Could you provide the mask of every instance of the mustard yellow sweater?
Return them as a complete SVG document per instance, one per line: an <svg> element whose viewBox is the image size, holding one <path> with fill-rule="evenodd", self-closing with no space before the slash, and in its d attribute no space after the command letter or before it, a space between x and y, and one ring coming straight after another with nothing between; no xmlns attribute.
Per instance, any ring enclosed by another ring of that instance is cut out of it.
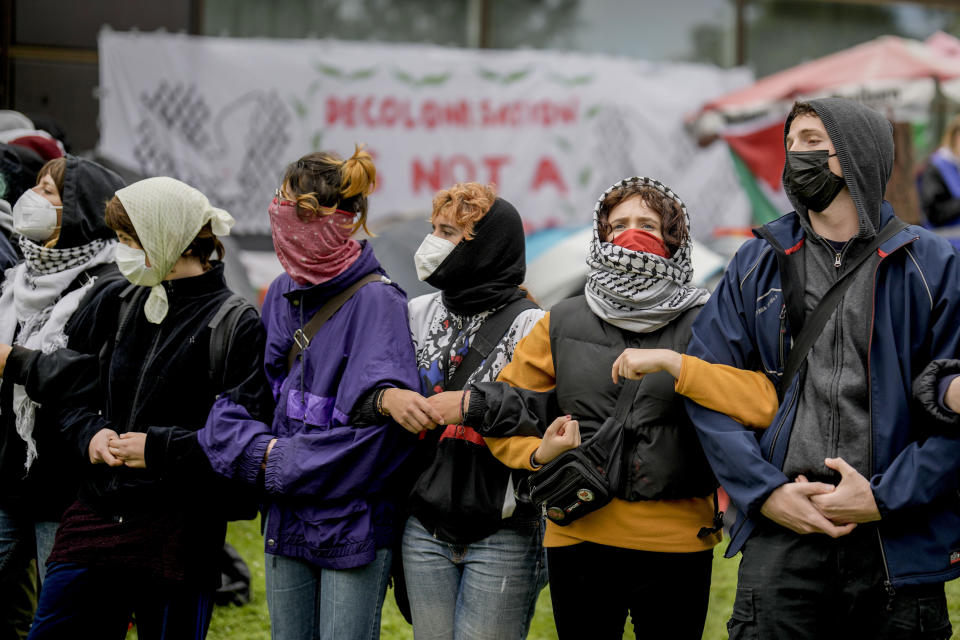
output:
<svg viewBox="0 0 960 640"><path fill-rule="evenodd" d="M713 496L692 499L630 502L616 499L601 509L564 527L548 522L544 543L547 547L567 546L585 541L617 547L660 552L693 552L710 549L721 540L720 533L699 539L697 533L701 527L710 525L714 514ZM677 392L708 408L727 414L747 426L759 428L768 426L778 407L776 391L767 377L760 372L746 371L723 365L711 364L683 354L681 373L674 386ZM549 337L549 312L517 345L511 361L503 370L498 379L515 387L536 391L548 391L555 387L555 372ZM535 437L511 437L507 438L486 438L487 445L498 459L511 468L531 470L530 459L542 440Z"/></svg>

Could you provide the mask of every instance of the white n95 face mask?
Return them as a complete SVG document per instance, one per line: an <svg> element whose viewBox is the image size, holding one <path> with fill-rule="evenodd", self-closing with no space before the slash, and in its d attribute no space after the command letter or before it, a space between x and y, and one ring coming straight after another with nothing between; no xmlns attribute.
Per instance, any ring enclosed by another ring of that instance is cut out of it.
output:
<svg viewBox="0 0 960 640"><path fill-rule="evenodd" d="M47 240L56 232L58 225L57 209L63 207L56 207L41 195L31 189L24 192L14 205L12 210L14 223L14 231L35 242L41 242Z"/></svg>
<svg viewBox="0 0 960 640"><path fill-rule="evenodd" d="M450 254L457 245L445 239L429 234L425 238L416 252L414 258L418 279L423 281L430 277L439 266Z"/></svg>
<svg viewBox="0 0 960 640"><path fill-rule="evenodd" d="M131 283L146 286L152 286L157 284L152 268L146 265L146 253L141 249L135 249L119 242L116 249L115 261L122 275L128 279Z"/></svg>

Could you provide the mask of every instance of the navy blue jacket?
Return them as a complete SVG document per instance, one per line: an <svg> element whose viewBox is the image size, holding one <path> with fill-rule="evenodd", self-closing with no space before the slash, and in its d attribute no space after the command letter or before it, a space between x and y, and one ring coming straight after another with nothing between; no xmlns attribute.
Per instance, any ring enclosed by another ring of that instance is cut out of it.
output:
<svg viewBox="0 0 960 640"><path fill-rule="evenodd" d="M879 262L874 275L871 320L867 360L872 429L869 454L872 490L883 519L876 526L885 559L888 579L892 586L946 581L960 576L960 441L911 404L911 382L932 359L955 357L960 345L960 257L946 241L917 226L908 226L878 248ZM792 343L774 247L758 235L739 249L716 291L695 322L688 354L713 362L764 372L778 385ZM781 406L769 428L759 433L688 400L688 410L715 473L740 510L726 556L739 551L762 516L761 507L774 489L791 480L781 472L795 415L799 387L796 377L786 390ZM796 247L806 237L798 215L794 211L765 226L782 247ZM884 201L880 211L881 226L894 215L892 207Z"/></svg>

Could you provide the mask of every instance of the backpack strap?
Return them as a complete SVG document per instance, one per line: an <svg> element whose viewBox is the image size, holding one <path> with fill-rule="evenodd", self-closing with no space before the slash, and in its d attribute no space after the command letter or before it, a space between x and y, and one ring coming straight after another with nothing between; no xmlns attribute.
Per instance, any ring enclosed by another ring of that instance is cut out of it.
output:
<svg viewBox="0 0 960 640"><path fill-rule="evenodd" d="M256 314L257 308L244 297L234 293L223 302L208 324L210 331L208 371L210 381L219 389L226 390L225 370L228 358L239 321L248 310L253 310Z"/></svg>
<svg viewBox="0 0 960 640"><path fill-rule="evenodd" d="M345 289L328 300L305 325L294 332L294 341L287 358L287 371L291 369L299 356L319 330L360 288L372 282L384 282L389 284L390 280L375 271L361 278Z"/></svg>
<svg viewBox="0 0 960 640"><path fill-rule="evenodd" d="M114 340L114 344L117 344L128 324L136 306L135 304L142 294L148 290L148 287L144 287L134 284L128 284L119 295L121 302L119 308L117 329Z"/></svg>
<svg viewBox="0 0 960 640"><path fill-rule="evenodd" d="M835 311L847 290L852 285L857 268L885 242L909 225L894 216L881 230L867 248L856 257L853 262L824 295L815 308L805 320L803 326L795 338L785 365L778 390L778 395L781 401L788 387L803 365L810 350L822 332L828 320ZM791 300L786 291L788 283L782 277L782 285L785 290L785 300L789 310ZM789 282L791 289L803 291L802 282Z"/></svg>
<svg viewBox="0 0 960 640"><path fill-rule="evenodd" d="M451 378L444 383L444 391L454 391L463 389L469 375L473 373L492 352L520 314L525 311L539 307L527 297L523 297L509 303L485 319L472 338L466 355ZM449 362L449 351L446 351L443 360L444 368Z"/></svg>

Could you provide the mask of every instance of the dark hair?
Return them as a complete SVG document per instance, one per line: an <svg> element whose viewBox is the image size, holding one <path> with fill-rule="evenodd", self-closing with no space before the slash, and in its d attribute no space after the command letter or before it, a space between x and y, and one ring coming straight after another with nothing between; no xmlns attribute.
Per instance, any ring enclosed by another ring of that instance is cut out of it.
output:
<svg viewBox="0 0 960 640"><path fill-rule="evenodd" d="M218 260L222 260L225 250L221 242L213 232L211 223L208 221L199 231L188 247L180 255L187 257L195 257L199 259L204 270L211 268L210 258L215 251ZM123 232L143 246L129 217L119 198L115 195L107 204L105 211L105 222L108 227L116 232Z"/></svg>
<svg viewBox="0 0 960 640"><path fill-rule="evenodd" d="M682 207L677 201L654 187L635 183L613 189L604 199L598 212L598 232L602 240L609 236L611 230L608 220L610 211L623 202L634 197L638 197L651 209L660 215L663 240L672 255L687 242L689 236L686 221Z"/></svg>
<svg viewBox="0 0 960 640"><path fill-rule="evenodd" d="M788 125L797 117L807 115L811 115L818 118L820 117L813 106L807 102L796 101L793 105L786 121Z"/></svg>
<svg viewBox="0 0 960 640"><path fill-rule="evenodd" d="M308 154L288 166L283 177L283 186L291 191L286 195L297 202L298 216L304 221L329 214L336 208L358 216L351 232L355 232L362 227L369 234L366 224L367 210L367 197L376 187L376 169L371 155L356 144L354 155L344 161L333 152L316 152Z"/></svg>

